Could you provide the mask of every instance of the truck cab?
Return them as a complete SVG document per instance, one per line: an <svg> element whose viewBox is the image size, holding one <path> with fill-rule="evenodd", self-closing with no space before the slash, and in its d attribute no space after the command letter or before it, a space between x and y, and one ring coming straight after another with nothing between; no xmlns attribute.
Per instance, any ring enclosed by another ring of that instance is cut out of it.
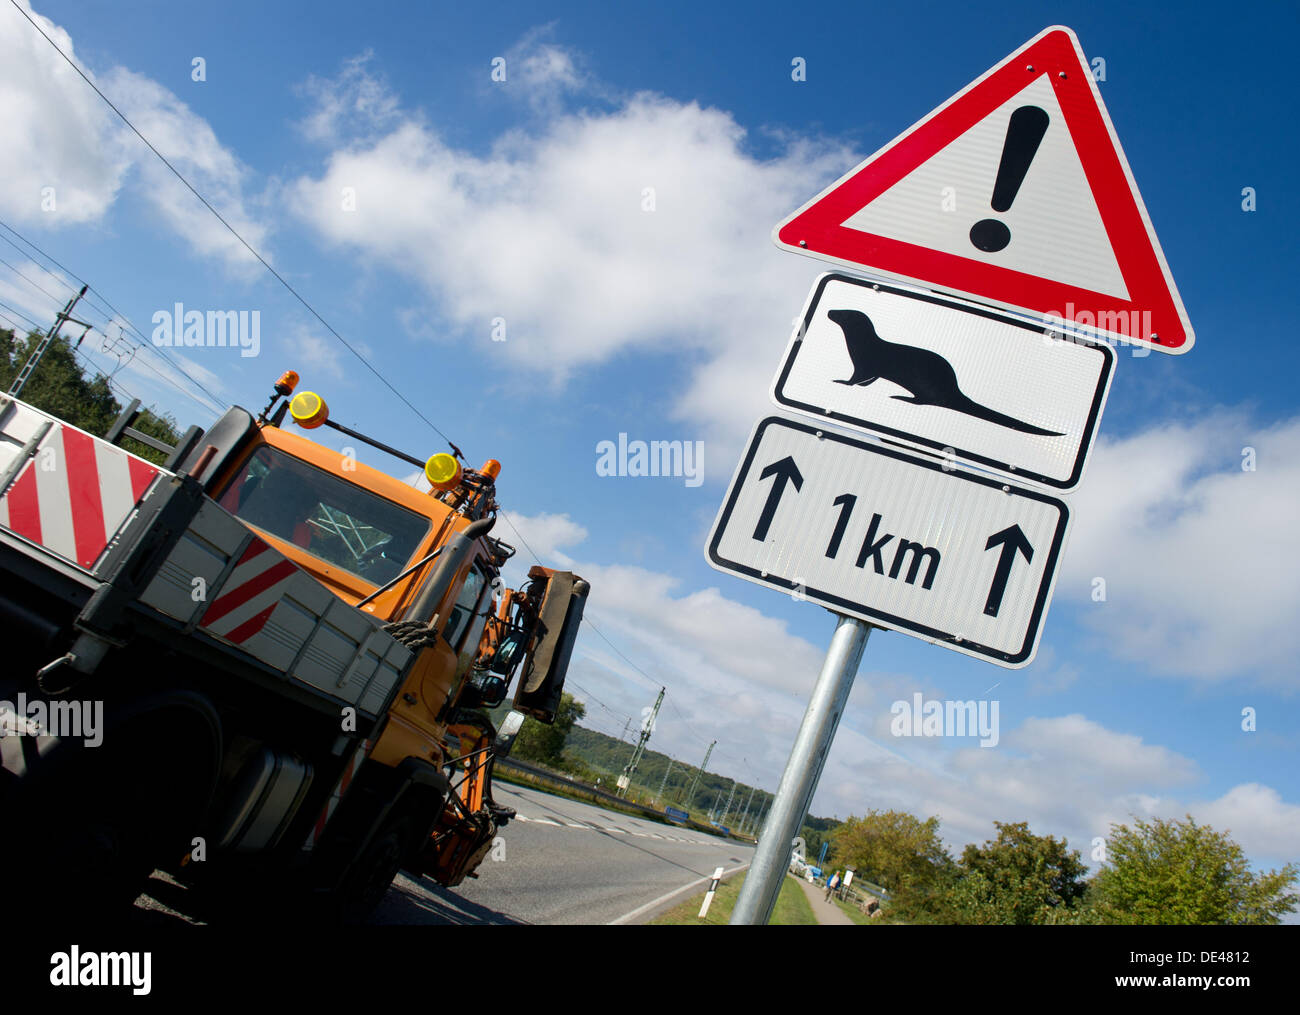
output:
<svg viewBox="0 0 1300 1015"><path fill-rule="evenodd" d="M24 623L39 631L52 658L37 670L0 683L0 699L19 692L48 703L93 689L104 698L114 750L101 753L56 742L50 760L7 749L0 766L0 801L50 818L30 836L0 836L0 850L56 879L57 856L88 869L111 869L125 880L156 864L196 883L252 868L273 878L290 869L319 897L341 900L340 915L356 918L373 906L401 867L451 886L474 874L497 832L514 814L491 799L492 763L513 738L494 729L483 707L499 704L517 673L513 727L526 715L553 722L589 585L573 573L534 567L521 590L504 589L500 575L514 549L495 537L497 461L469 469L455 449L420 460L329 419L326 402L314 392L294 393L298 375L287 372L260 415L234 406L192 444L173 470L154 470L122 517L105 518L105 549L73 561L39 529L0 526L0 570L31 589L11 595L3 634L21 638ZM72 428L20 402L1 407L0 435L25 444L2 470L0 522L13 521L6 499L10 490L37 489L30 474L51 442L74 443ZM309 432L325 425L424 470L427 492L310 439ZM71 779L87 786L84 819L57 800ZM73 581L60 601L39 598L56 577ZM111 843L104 857L71 847L88 840Z"/></svg>

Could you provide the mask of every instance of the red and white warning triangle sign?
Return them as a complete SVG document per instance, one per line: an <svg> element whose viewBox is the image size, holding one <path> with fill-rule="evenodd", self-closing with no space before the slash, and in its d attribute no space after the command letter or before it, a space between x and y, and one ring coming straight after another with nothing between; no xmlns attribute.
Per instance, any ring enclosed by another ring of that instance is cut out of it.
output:
<svg viewBox="0 0 1300 1015"><path fill-rule="evenodd" d="M772 235L778 246L850 266L865 266L880 275L928 285L1011 309L1062 320L1116 340L1178 354L1190 349L1195 337L1141 198L1075 33L1058 25L1043 32L777 226Z"/></svg>

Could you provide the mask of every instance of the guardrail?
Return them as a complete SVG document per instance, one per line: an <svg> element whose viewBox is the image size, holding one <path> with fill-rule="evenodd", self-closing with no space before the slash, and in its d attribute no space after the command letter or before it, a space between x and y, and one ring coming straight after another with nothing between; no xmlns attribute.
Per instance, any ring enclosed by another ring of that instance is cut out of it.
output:
<svg viewBox="0 0 1300 1015"><path fill-rule="evenodd" d="M511 769L563 788L572 793L598 801L612 804L623 810L636 812L656 820L681 825L682 821L676 821L663 810L632 802L592 786L573 777L530 763L507 757L497 757L494 764L496 770ZM698 830L716 835L723 831L721 828L701 823L688 818L685 824ZM737 838L733 835L724 833L729 838Z"/></svg>

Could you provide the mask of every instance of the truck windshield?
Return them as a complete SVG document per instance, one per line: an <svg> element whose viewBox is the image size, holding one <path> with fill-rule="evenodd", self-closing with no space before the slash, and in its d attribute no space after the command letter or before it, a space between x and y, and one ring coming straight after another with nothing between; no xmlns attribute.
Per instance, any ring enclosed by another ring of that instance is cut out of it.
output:
<svg viewBox="0 0 1300 1015"><path fill-rule="evenodd" d="M220 498L220 505L247 523L298 546L317 557L375 584L382 584L399 575L429 531L429 520L343 479L265 446L258 448Z"/></svg>

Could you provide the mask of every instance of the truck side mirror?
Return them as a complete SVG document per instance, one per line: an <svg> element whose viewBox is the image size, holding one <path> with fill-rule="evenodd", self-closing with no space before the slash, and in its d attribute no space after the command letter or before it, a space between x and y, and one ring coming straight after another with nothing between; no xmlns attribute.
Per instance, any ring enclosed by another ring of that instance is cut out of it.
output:
<svg viewBox="0 0 1300 1015"><path fill-rule="evenodd" d="M511 710L502 722L493 746L493 753L501 758L508 755L526 716L519 711Z"/></svg>

